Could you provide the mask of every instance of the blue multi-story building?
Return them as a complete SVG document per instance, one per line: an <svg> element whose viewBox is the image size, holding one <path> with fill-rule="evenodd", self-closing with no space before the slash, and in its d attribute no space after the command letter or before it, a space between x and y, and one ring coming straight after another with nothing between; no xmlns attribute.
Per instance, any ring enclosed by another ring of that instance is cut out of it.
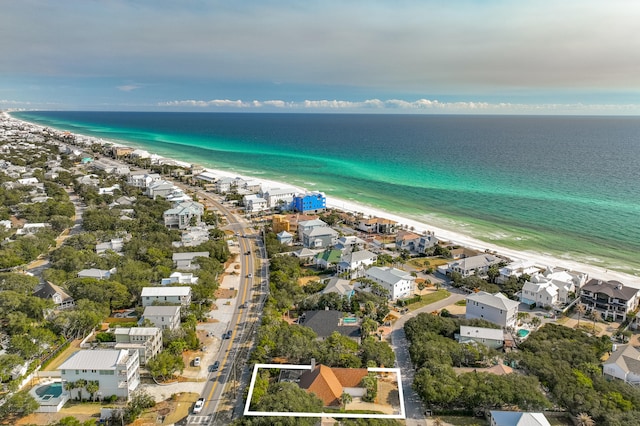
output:
<svg viewBox="0 0 640 426"><path fill-rule="evenodd" d="M323 192L310 192L308 193L295 195L293 199L293 207L294 211L300 212L304 213L311 212L317 213L322 212L326 209L326 198Z"/></svg>

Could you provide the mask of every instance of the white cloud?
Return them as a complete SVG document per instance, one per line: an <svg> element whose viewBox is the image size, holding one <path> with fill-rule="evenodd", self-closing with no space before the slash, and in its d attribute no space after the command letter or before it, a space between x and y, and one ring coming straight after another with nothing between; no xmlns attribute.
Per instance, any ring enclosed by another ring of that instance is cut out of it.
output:
<svg viewBox="0 0 640 426"><path fill-rule="evenodd" d="M121 91L128 92L135 90L136 90L142 87L141 85L133 84L127 84L129 85L125 85L117 86L117 89Z"/></svg>
<svg viewBox="0 0 640 426"><path fill-rule="evenodd" d="M378 99L370 99L362 101L330 100L307 100L300 102L280 100L252 101L239 100L178 100L162 102L157 105L164 108L204 108L215 109L236 108L249 109L275 109L317 111L369 112L373 111L391 113L395 112L410 113L450 113L471 114L475 113L488 114L543 114L547 113L562 114L640 114L640 104L592 104L572 103L562 104L556 103L538 104L494 103L473 101L443 102L437 100L421 99L410 101L399 99L382 100Z"/></svg>

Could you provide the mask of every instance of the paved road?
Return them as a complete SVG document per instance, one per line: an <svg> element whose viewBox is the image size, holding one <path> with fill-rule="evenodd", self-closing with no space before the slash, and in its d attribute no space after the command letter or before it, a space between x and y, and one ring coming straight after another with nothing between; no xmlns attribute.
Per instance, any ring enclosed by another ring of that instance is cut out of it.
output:
<svg viewBox="0 0 640 426"><path fill-rule="evenodd" d="M420 313L426 313L441 309L447 306L465 298L465 295L460 293L453 293L448 298L428 305L404 315L394 322L391 337L391 345L396 355L397 368L400 368L402 375L402 383L405 403L406 425L410 426L427 425L425 409L418 395L412 388L415 370L410 358L406 336L403 327L406 322Z"/></svg>

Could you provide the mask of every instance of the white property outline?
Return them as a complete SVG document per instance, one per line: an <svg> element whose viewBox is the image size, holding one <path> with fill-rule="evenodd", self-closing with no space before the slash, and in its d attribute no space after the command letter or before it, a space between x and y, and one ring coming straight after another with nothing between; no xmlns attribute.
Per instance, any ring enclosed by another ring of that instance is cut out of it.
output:
<svg viewBox="0 0 640 426"><path fill-rule="evenodd" d="M250 411L250 404L252 399L255 382L257 375L258 369L263 368L267 369L294 370L311 370L313 366L309 365L271 364L255 364L252 375L244 411L244 416L271 416L294 417L309 417L358 418L400 419L405 419L405 409L401 373L399 368L367 368L367 372L382 372L395 373L397 378L400 406L400 414L372 414L350 413L318 412L319 413L297 412L274 412Z"/></svg>

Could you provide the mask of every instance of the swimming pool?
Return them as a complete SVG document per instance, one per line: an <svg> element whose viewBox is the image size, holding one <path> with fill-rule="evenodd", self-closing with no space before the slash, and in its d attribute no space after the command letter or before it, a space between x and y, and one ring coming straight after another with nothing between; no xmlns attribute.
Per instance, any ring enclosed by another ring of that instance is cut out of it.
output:
<svg viewBox="0 0 640 426"><path fill-rule="evenodd" d="M43 385L35 389L35 393L41 400L46 401L52 398L56 398L61 395L63 390L62 383L58 382Z"/></svg>
<svg viewBox="0 0 640 426"><path fill-rule="evenodd" d="M521 338L523 338L527 336L530 332L529 330L523 329L519 329L517 332L517 336Z"/></svg>
<svg viewBox="0 0 640 426"><path fill-rule="evenodd" d="M343 318L343 323L346 324L355 324L357 322L357 318L355 317L347 317Z"/></svg>

